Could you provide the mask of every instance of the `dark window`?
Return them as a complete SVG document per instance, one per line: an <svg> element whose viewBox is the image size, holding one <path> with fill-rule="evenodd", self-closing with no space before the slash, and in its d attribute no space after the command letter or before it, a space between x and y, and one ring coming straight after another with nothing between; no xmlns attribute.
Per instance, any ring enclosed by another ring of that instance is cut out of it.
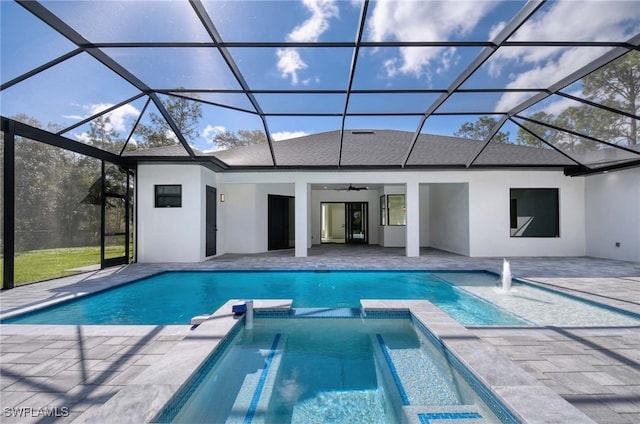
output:
<svg viewBox="0 0 640 424"><path fill-rule="evenodd" d="M155 185L155 207L159 208L164 207L181 207L181 197L182 199L181 190L181 185Z"/></svg>
<svg viewBox="0 0 640 424"><path fill-rule="evenodd" d="M557 188L519 188L510 190L510 233L511 237L559 237L559 192Z"/></svg>

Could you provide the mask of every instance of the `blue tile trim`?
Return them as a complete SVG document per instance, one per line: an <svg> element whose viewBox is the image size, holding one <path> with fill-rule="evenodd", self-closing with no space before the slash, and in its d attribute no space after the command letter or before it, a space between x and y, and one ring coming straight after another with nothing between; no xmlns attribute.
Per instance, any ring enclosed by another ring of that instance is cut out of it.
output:
<svg viewBox="0 0 640 424"><path fill-rule="evenodd" d="M216 364L227 348L244 327L244 318L241 318L234 326L214 350L188 379L165 406L161 412L150 422L159 423L169 423L173 421L183 406L200 385L202 381Z"/></svg>
<svg viewBox="0 0 640 424"><path fill-rule="evenodd" d="M281 335L279 332L275 337L266 360L265 365L260 377L251 402L248 410L244 420L244 424L251 424L255 414L269 370L279 342Z"/></svg>
<svg viewBox="0 0 640 424"><path fill-rule="evenodd" d="M411 314L408 309L405 310L366 310L363 314L366 318L377 319L411 319Z"/></svg>
<svg viewBox="0 0 640 424"><path fill-rule="evenodd" d="M403 405L407 406L410 405L410 402L399 377L397 373L396 369L388 352L386 346L382 337L380 334L376 334L377 338L386 361L390 371L392 374L394 381L399 393L402 400Z"/></svg>
<svg viewBox="0 0 640 424"><path fill-rule="evenodd" d="M493 413L503 424L519 424L521 422L512 411L508 409L486 385L481 382L479 378L460 361L457 356L450 352L443 342L418 320L411 318L417 330L418 328L432 344L462 377Z"/></svg>
<svg viewBox="0 0 640 424"><path fill-rule="evenodd" d="M482 419L482 417L479 413L473 412L459 412L455 413L425 413L417 414L421 424L431 424L431 420L446 420L469 419Z"/></svg>

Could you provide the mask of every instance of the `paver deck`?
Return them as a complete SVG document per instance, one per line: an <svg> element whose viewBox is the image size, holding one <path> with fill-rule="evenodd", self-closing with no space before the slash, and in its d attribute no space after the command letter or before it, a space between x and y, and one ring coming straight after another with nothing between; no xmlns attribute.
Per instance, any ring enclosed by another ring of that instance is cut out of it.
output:
<svg viewBox="0 0 640 424"><path fill-rule="evenodd" d="M149 367L162 361L171 349L190 332L189 326L61 326L0 325L0 376L2 423L83 422L92 412L125 388ZM552 389L595 421L602 423L640 423L640 327L620 328L558 328L554 327L516 328L470 327L471 333L498 349L539 381ZM80 295L170 269L390 269L435 270L448 269L487 270L500 273L503 258L470 258L425 248L420 258L406 258L403 249L374 247L321 246L310 249L308 258L294 258L292 250L253 255L226 255L198 264L134 264L20 287L0 293L0 311L3 315L19 309ZM597 301L640 313L640 263L586 258L510 258L513 275L561 288Z"/></svg>

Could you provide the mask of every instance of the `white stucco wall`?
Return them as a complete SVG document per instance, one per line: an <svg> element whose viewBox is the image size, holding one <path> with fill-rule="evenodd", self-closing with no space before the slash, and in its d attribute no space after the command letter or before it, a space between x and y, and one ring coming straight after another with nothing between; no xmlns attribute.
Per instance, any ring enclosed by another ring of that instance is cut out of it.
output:
<svg viewBox="0 0 640 424"><path fill-rule="evenodd" d="M586 225L587 255L604 258L640 262L640 168L626 170L590 176L586 177ZM616 247L616 243L620 243L620 247Z"/></svg>
<svg viewBox="0 0 640 424"><path fill-rule="evenodd" d="M288 196L294 196L294 187L293 183L239 184L218 184L218 194L225 193L225 202L218 204L219 251L226 253L256 253L268 251L268 194Z"/></svg>
<svg viewBox="0 0 640 424"><path fill-rule="evenodd" d="M429 185L429 207L430 247L469 256L470 249L469 216L469 189L467 183L438 183Z"/></svg>
<svg viewBox="0 0 640 424"><path fill-rule="evenodd" d="M419 198L420 206L420 247L431 247L430 234L430 186L425 184L421 184L419 189L420 191L420 200Z"/></svg>
<svg viewBox="0 0 640 424"><path fill-rule="evenodd" d="M581 256L586 254L585 217L585 178L566 178L561 171L416 171L290 172L238 172L217 174L197 165L140 164L138 176L138 259L142 262L198 261L203 259L205 238L204 225L206 184L216 187L219 194L225 194L226 201L218 204L218 253L254 253L267 251L267 194L294 195L297 187L306 188L308 214L302 221L308 232L302 239L307 246L320 242L320 203L324 201L367 201L370 209L369 243L390 246L405 246L407 231L419 231L419 244L472 256ZM551 187L560 189L560 238L511 238L509 232L509 188ZM420 212L417 228L387 226L379 229L379 197L381 193L404 193L407 183L418 184ZM183 184L183 208L157 209L153 207L153 188L154 184ZM343 192L317 189L321 184L345 184L345 180L357 185L376 185L384 189L356 192ZM636 189L635 200L629 199L625 209L631 214L640 197ZM594 180L589 192L592 198L605 189L597 189L599 180ZM626 185L637 184L638 176L636 171L624 180ZM591 215L593 219L605 212L592 205ZM623 248L633 248L633 241L620 240ZM637 233L637 227L629 217L630 228ZM609 226L620 220L611 219ZM590 247L591 252L599 253Z"/></svg>
<svg viewBox="0 0 640 424"><path fill-rule="evenodd" d="M138 165L137 183L137 212L138 216L137 241L137 257L139 262L197 262L203 260L205 251L204 246L205 241L204 226L205 184L215 185L215 174L200 166L165 164ZM182 185L182 208L155 208L154 185L169 185L178 184Z"/></svg>
<svg viewBox="0 0 640 424"><path fill-rule="evenodd" d="M469 214L470 256L582 256L586 255L585 220L584 178L580 177L571 178L564 176L562 172L536 171L520 171L514 172L489 171L480 173L469 181ZM510 217L509 212L510 188L559 188L560 238L526 238L510 237Z"/></svg>

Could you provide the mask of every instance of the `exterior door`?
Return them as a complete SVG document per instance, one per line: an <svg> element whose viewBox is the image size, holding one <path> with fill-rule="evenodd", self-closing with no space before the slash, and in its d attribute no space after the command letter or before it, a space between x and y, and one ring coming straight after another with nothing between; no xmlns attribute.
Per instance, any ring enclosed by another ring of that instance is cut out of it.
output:
<svg viewBox="0 0 640 424"><path fill-rule="evenodd" d="M114 164L103 162L102 166L101 191L102 222L101 263L102 268L129 263L130 253L130 212L131 186L130 182L131 176L130 172Z"/></svg>
<svg viewBox="0 0 640 424"><path fill-rule="evenodd" d="M368 204L365 202L347 202L345 206L346 239L346 243L359 244L368 244Z"/></svg>
<svg viewBox="0 0 640 424"><path fill-rule="evenodd" d="M212 256L216 255L217 250L217 189L206 185L206 225L205 223L206 231L205 256Z"/></svg>
<svg viewBox="0 0 640 424"><path fill-rule="evenodd" d="M294 220L295 216L294 209L294 198L289 196L269 195L268 198L268 250L286 249L294 246Z"/></svg>

